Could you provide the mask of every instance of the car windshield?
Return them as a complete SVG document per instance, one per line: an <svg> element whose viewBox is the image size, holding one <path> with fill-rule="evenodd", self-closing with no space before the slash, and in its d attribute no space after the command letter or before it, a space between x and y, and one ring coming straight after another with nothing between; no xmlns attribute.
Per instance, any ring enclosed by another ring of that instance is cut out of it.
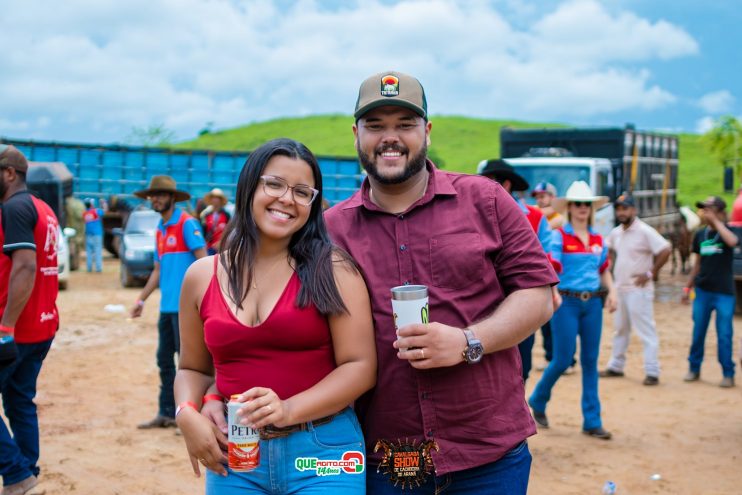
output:
<svg viewBox="0 0 742 495"><path fill-rule="evenodd" d="M563 196L569 186L575 181L580 180L590 183L590 168L585 165L568 165L564 164L556 165L520 165L513 165L517 173L527 180L531 189L539 182L545 181L555 185L557 192L557 196ZM530 204L535 204L535 200L531 197L530 190L524 193L526 201Z"/></svg>
<svg viewBox="0 0 742 495"><path fill-rule="evenodd" d="M153 235L160 219L160 215L153 211L142 211L140 212L135 212L131 213L127 221L125 232L128 234L149 234Z"/></svg>

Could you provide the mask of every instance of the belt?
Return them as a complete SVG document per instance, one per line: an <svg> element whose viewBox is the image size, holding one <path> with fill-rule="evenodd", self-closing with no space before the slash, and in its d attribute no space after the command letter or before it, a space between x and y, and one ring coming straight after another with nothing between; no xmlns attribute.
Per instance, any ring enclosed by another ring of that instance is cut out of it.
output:
<svg viewBox="0 0 742 495"><path fill-rule="evenodd" d="M601 297L607 295L607 290L589 291L576 291L559 289L559 293L564 296L579 298L582 301L586 301L594 297Z"/></svg>
<svg viewBox="0 0 742 495"><path fill-rule="evenodd" d="M316 420L284 427L277 427L272 425L268 425L260 429L260 436L261 440L268 440L278 438L286 437L292 433L300 431L305 431L309 429L309 425L315 426L320 426L331 422L334 418L340 414L340 412L331 415L316 419Z"/></svg>

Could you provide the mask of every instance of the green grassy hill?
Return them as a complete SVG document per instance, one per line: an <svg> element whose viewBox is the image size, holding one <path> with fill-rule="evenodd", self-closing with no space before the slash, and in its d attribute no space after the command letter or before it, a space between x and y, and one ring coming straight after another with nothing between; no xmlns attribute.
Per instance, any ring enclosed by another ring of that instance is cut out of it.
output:
<svg viewBox="0 0 742 495"><path fill-rule="evenodd" d="M196 139L178 144L174 147L222 150L251 150L270 139L278 137L288 137L304 143L317 155L345 156L354 157L355 152L351 127L354 119L348 115L322 115L297 118L285 118L256 123L240 127L202 135ZM454 116L432 116L431 146L429 150L432 159L447 170L474 173L480 160L499 156L499 132L501 127L506 126L517 128L562 127L564 125L510 121L488 120ZM690 204L711 194L720 195L730 202L734 199L732 194L723 195L722 186L723 168L714 161L701 142L701 136L693 134L680 134L680 158L679 199L684 204Z"/></svg>

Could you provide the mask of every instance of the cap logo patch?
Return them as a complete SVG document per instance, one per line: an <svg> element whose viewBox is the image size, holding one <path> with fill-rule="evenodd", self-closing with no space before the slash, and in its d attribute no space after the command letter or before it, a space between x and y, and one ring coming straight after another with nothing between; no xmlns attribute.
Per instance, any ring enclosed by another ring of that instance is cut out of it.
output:
<svg viewBox="0 0 742 495"><path fill-rule="evenodd" d="M382 96L389 97L399 96L399 80L396 76L390 75L386 75L381 78L381 89L380 93Z"/></svg>

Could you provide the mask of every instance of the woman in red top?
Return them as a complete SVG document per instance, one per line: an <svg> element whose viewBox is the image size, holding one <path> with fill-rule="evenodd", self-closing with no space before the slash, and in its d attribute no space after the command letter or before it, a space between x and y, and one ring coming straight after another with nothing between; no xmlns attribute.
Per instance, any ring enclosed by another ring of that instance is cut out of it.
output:
<svg viewBox="0 0 742 495"><path fill-rule="evenodd" d="M358 421L348 405L375 384L376 358L369 295L360 273L348 255L330 244L321 212L322 179L316 159L303 144L287 139L272 140L250 154L238 180L235 213L225 231L221 253L195 262L185 275L180 302L181 352L174 393L179 407L175 417L184 437L194 472L199 475L199 462L207 468L206 493L266 493L279 486L281 492L326 489L331 492L363 493L365 489L365 459L354 457L355 469L324 476L300 464L297 459L344 460L346 455L365 452ZM200 412L203 397L210 387L224 397L240 393L242 423L261 430L261 465L251 472L233 472L226 465L223 405L215 400Z"/></svg>

